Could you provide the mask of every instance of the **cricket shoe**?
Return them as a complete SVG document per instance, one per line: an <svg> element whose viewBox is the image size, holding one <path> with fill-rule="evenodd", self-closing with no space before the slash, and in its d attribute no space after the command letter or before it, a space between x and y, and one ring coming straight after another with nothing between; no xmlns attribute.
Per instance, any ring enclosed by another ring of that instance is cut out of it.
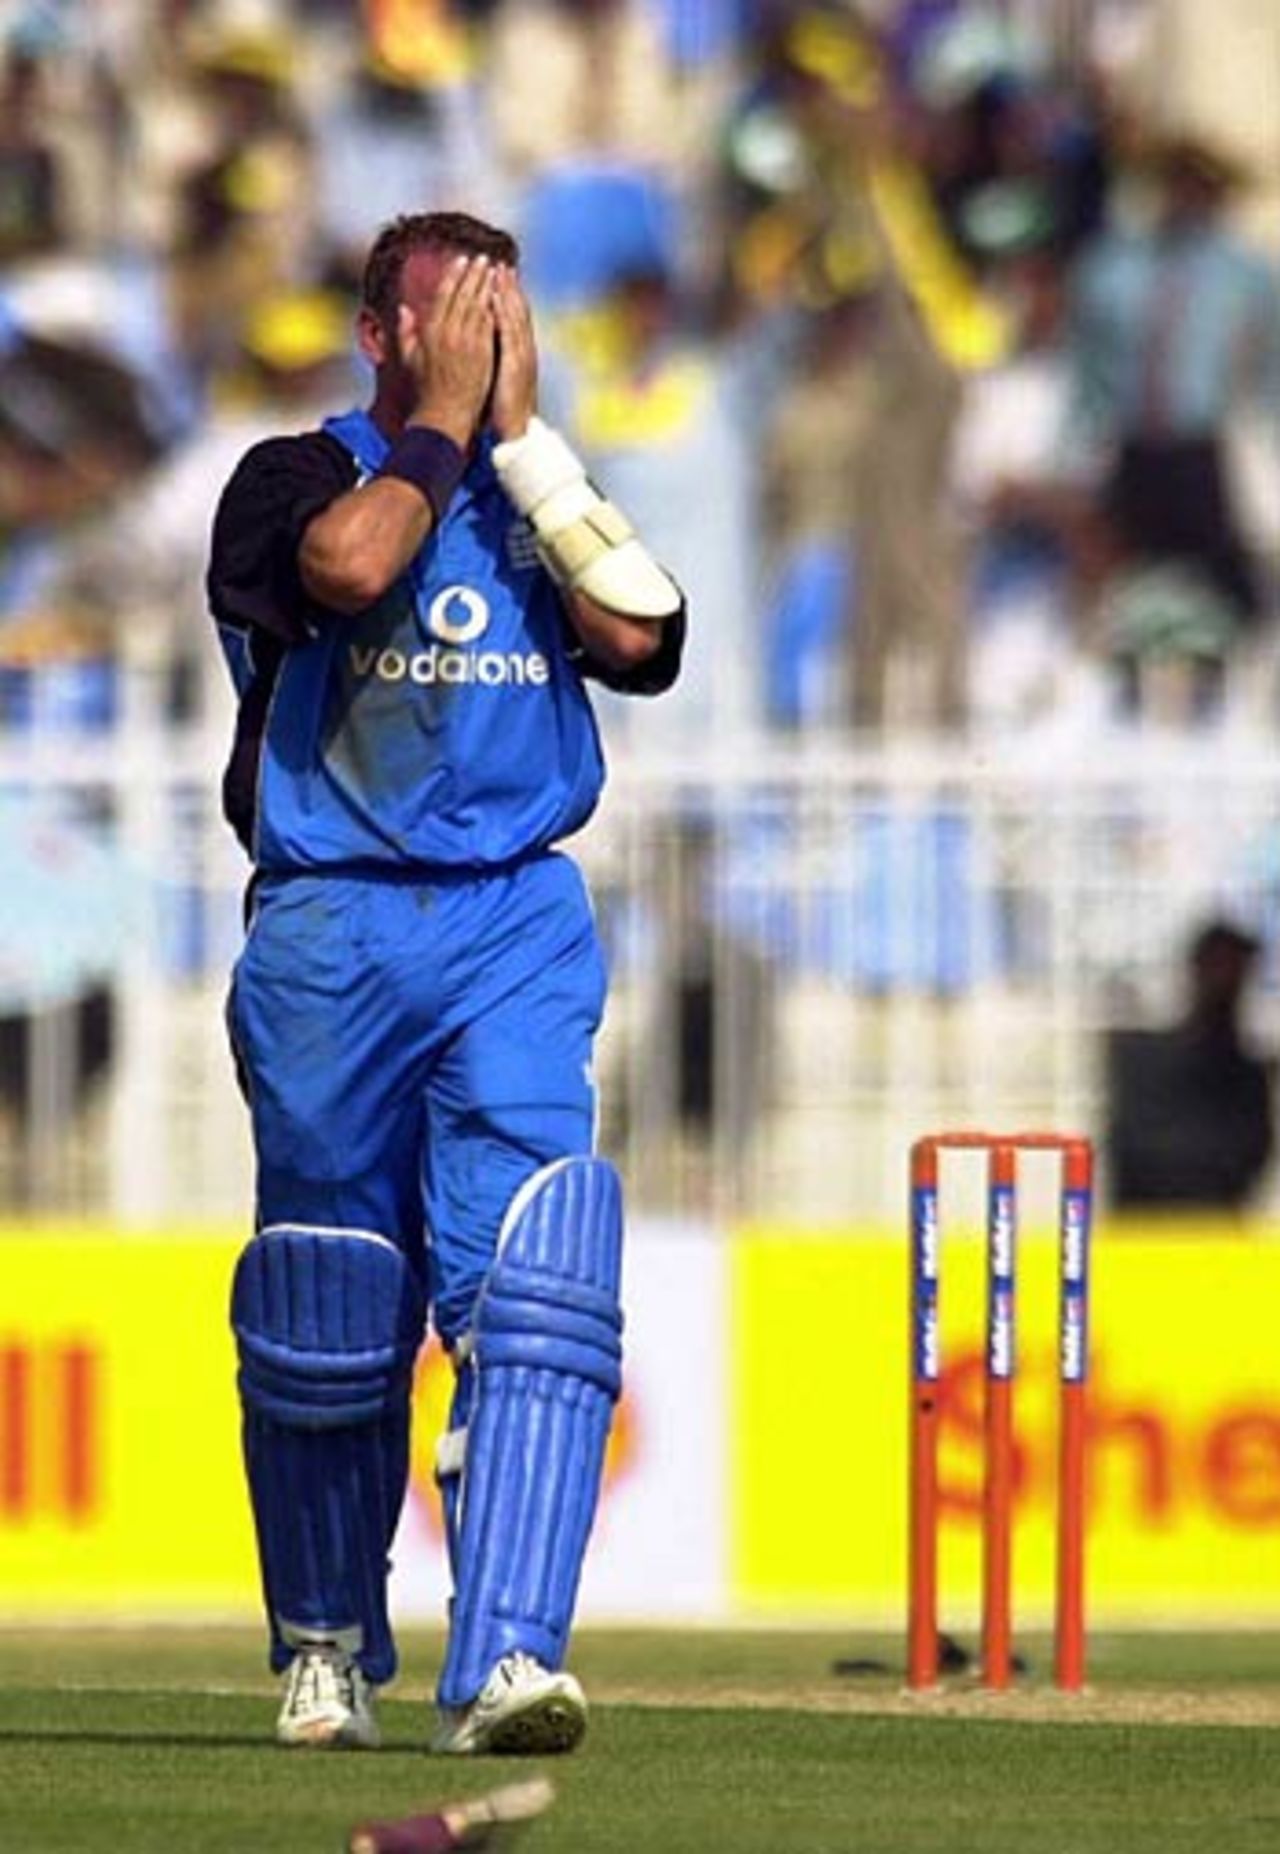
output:
<svg viewBox="0 0 1280 1854"><path fill-rule="evenodd" d="M359 1666L337 1643L317 1640L300 1648L286 1674L284 1696L275 1734L280 1744L290 1747L337 1748L374 1748L381 1742L373 1708L371 1688Z"/></svg>
<svg viewBox="0 0 1280 1854"><path fill-rule="evenodd" d="M433 1753L451 1755L547 1755L571 1752L580 1743L586 1730L587 1704L579 1682L567 1672L551 1672L532 1656L515 1651L498 1661L477 1698L464 1708L439 1708L439 1724L430 1745Z"/></svg>

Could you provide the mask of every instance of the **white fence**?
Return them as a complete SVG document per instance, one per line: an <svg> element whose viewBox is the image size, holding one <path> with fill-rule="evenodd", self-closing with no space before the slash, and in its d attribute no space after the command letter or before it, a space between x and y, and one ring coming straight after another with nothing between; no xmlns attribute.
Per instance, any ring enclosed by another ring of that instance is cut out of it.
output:
<svg viewBox="0 0 1280 1854"><path fill-rule="evenodd" d="M1063 762L1012 748L1007 759L912 746L870 755L826 748L753 747L734 763L618 765L599 816L575 846L591 876L612 973L612 1002L599 1056L604 1147L624 1165L632 1203L650 1213L728 1213L824 1220L896 1217L902 1200L905 1144L919 1131L975 1122L1100 1128L1102 1043L1112 1027L1163 1021L1178 1007L1179 951L1190 926L1208 910L1227 910L1268 931L1280 882L1280 766L1270 757L1194 737L1118 742ZM10 1211L103 1214L147 1224L248 1216L251 1173L245 1123L224 1043L221 1012L227 970L236 952L245 865L217 813L222 738L182 738L145 725L78 745L43 741L0 747L0 1009L3 1013L0 1198ZM1252 1022L1260 1043L1275 1045L1280 947L1272 932Z"/></svg>

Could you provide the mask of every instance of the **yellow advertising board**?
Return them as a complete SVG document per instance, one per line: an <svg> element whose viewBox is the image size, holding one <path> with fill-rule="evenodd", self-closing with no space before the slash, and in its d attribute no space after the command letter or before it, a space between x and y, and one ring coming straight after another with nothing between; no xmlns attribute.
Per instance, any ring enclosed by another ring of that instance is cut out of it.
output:
<svg viewBox="0 0 1280 1854"><path fill-rule="evenodd" d="M231 1278L242 1243L240 1235L178 1231L161 1239L100 1230L8 1232L0 1225L0 1620L257 1617L260 1603L258 1570L240 1461L235 1352L227 1318ZM640 1619L723 1615L723 1496L725 1365L717 1334L725 1305L723 1244L677 1228L639 1233L628 1279L628 1385L614 1420L583 1606L590 1615ZM399 1616L440 1617L448 1589L448 1571L433 1470L434 1445L452 1395L452 1369L435 1342L422 1348L415 1377L411 1484L392 1577L392 1607ZM679 1268L683 1304L672 1310L669 1285Z"/></svg>
<svg viewBox="0 0 1280 1854"><path fill-rule="evenodd" d="M7 1617L242 1611L256 1600L257 1569L240 1468L234 1349L226 1318L235 1243L190 1237L112 1239L78 1234L11 1236L0 1232L0 1608Z"/></svg>
<svg viewBox="0 0 1280 1854"><path fill-rule="evenodd" d="M256 1614L259 1582L240 1467L234 1350L225 1313L239 1238L213 1235L0 1234L0 1617L11 1618ZM689 1307L707 1365L669 1414L678 1438L646 1454L645 1500L666 1528L696 1494L707 1506L700 1525L715 1551L674 1556L662 1580L643 1584L654 1618L833 1617L900 1622L905 1594L906 1238L746 1229L705 1249L714 1260ZM1090 1436L1089 1611L1098 1621L1181 1624L1280 1619L1280 1242L1102 1235L1095 1248ZM942 1612L948 1624L973 1618L979 1581L982 1243L947 1237L942 1276ZM1023 1617L1044 1621L1052 1604L1055 1453L1055 1245L1029 1233L1021 1254L1015 1591ZM660 1392L672 1373L671 1257L639 1232L631 1261L632 1389L647 1386L646 1428L665 1420ZM618 1598L620 1537L636 1533L635 1512L609 1546L618 1500L640 1495L623 1474L599 1527L600 1615ZM420 1438L434 1435L447 1385L426 1352L416 1388ZM426 1486L428 1448L419 1450L415 1479Z"/></svg>
<svg viewBox="0 0 1280 1854"><path fill-rule="evenodd" d="M1102 1621L1183 1624L1280 1618L1280 1243L1105 1235L1095 1243L1092 1300L1093 1363L1089 1391L1088 1582L1091 1614ZM905 1503L908 1384L906 1238L824 1235L770 1228L746 1232L735 1246L732 1295L734 1441L731 1592L735 1607L763 1615L852 1614L888 1622L902 1617L907 1548ZM941 1536L942 1615L971 1622L978 1598L984 1244L973 1236L944 1239L942 1271ZM1029 1235L1020 1253L1014 1587L1023 1615L1043 1623L1052 1608L1056 1458L1056 1245Z"/></svg>

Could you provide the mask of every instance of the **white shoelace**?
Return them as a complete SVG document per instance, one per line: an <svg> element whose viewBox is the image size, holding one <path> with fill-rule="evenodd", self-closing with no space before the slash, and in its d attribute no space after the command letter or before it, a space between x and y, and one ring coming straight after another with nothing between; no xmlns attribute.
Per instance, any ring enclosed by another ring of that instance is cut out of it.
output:
<svg viewBox="0 0 1280 1854"><path fill-rule="evenodd" d="M288 1698L288 1713L293 1716L321 1709L336 1703L349 1713L356 1710L358 1702L354 1664L333 1652L312 1650L301 1653L295 1663Z"/></svg>

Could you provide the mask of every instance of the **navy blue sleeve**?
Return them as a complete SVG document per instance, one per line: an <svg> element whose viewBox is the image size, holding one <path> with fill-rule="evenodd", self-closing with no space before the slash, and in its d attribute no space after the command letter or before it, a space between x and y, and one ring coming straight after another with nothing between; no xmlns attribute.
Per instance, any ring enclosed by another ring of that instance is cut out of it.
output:
<svg viewBox="0 0 1280 1854"><path fill-rule="evenodd" d="M307 526L317 514L356 484L355 467L346 449L327 434L319 431L265 440L246 453L223 491L214 520L207 583L210 608L216 620L238 629L259 629L289 644L306 640L327 615L307 594L298 569L298 548Z"/></svg>
<svg viewBox="0 0 1280 1854"><path fill-rule="evenodd" d="M575 658L579 672L584 678L597 681L619 694L651 696L663 693L675 683L679 674L687 630L687 611L683 602L678 612L661 623L661 636L658 650L643 663L626 670L614 670L593 660L579 643Z"/></svg>

